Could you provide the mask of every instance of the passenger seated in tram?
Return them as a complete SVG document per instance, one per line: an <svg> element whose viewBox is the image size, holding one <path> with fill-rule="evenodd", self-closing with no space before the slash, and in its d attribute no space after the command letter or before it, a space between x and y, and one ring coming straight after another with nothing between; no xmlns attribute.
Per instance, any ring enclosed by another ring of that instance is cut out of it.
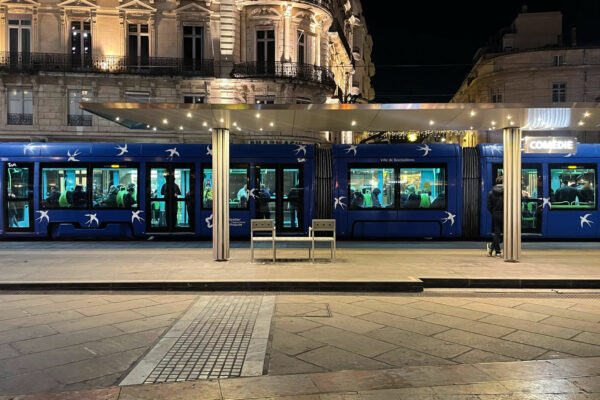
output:
<svg viewBox="0 0 600 400"><path fill-rule="evenodd" d="M271 197L269 193L264 184L261 184L261 188L258 195L257 208L258 208L257 217L259 219L270 219L269 201Z"/></svg>
<svg viewBox="0 0 600 400"><path fill-rule="evenodd" d="M364 206L364 195L353 187L351 187L351 197L350 204L351 208L363 208Z"/></svg>
<svg viewBox="0 0 600 400"><path fill-rule="evenodd" d="M445 192L441 192L435 199L431 204L429 208L434 209L441 209L445 208L446 196Z"/></svg>
<svg viewBox="0 0 600 400"><path fill-rule="evenodd" d="M59 204L60 193L55 186L51 186L49 194L48 194L46 199L46 203L48 207L57 207Z"/></svg>
<svg viewBox="0 0 600 400"><path fill-rule="evenodd" d="M205 208L212 208L213 202L213 194L212 189L210 183L206 183L203 193L204 205Z"/></svg>
<svg viewBox="0 0 600 400"><path fill-rule="evenodd" d="M137 206L136 202L137 204L135 189L135 184L129 184L127 188L127 192L126 193L123 197L123 207L128 209L133 208Z"/></svg>
<svg viewBox="0 0 600 400"><path fill-rule="evenodd" d="M106 208L117 208L117 199L118 189L117 187L113 185L114 186L110 186L108 195L104 200L102 205Z"/></svg>
<svg viewBox="0 0 600 400"><path fill-rule="evenodd" d="M418 208L420 207L421 199L415 192L416 192L415 186L410 184L407 188L407 196L406 200L404 204L404 208Z"/></svg>
<svg viewBox="0 0 600 400"><path fill-rule="evenodd" d="M58 202L60 208L68 208L71 206L71 202L69 200L71 199L72 195L71 195L69 190L66 190L60 194Z"/></svg>
<svg viewBox="0 0 600 400"><path fill-rule="evenodd" d="M594 191L592 188L590 181L586 181L583 185L583 187L578 191L577 196L579 200L580 203L594 204Z"/></svg>
<svg viewBox="0 0 600 400"><path fill-rule="evenodd" d="M378 188L374 188L371 194L371 200L373 209L374 208L381 208L381 203L379 199L379 194L380 196L381 190Z"/></svg>
<svg viewBox="0 0 600 400"><path fill-rule="evenodd" d="M556 190L555 194L555 198L556 202L567 202L568 205L574 202L577 196L577 189L574 187L569 185L567 180L563 180L561 187Z"/></svg>
<svg viewBox="0 0 600 400"><path fill-rule="evenodd" d="M71 201L72 206L78 208L85 207L86 205L86 194L84 191L82 186L78 185L77 185L72 193L71 198L72 196L72 203Z"/></svg>

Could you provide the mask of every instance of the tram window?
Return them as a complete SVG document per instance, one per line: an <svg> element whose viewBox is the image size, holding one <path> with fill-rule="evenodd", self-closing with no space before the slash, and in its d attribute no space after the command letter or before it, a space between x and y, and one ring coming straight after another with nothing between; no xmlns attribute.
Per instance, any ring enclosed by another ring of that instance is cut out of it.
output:
<svg viewBox="0 0 600 400"><path fill-rule="evenodd" d="M42 177L42 208L88 208L87 189L87 170L83 168L55 167L43 167L41 175Z"/></svg>
<svg viewBox="0 0 600 400"><path fill-rule="evenodd" d="M247 209L248 207L249 190L247 186L248 178L248 168L230 168L229 185L229 203L230 209ZM203 201L202 199L203 208L208 209L212 209L213 193L212 184L213 180L212 169L207 167L203 172Z"/></svg>
<svg viewBox="0 0 600 400"><path fill-rule="evenodd" d="M26 168L12 167L7 169L6 191L7 223L9 229L31 228L30 213L30 203L29 199L32 192L31 168Z"/></svg>
<svg viewBox="0 0 600 400"><path fill-rule="evenodd" d="M393 168L351 168L350 173L348 198L351 209L359 209L364 208L368 209L383 208L394 208L395 184L395 172Z"/></svg>
<svg viewBox="0 0 600 400"><path fill-rule="evenodd" d="M138 204L138 170L134 168L121 167L116 164L111 166L101 167L93 169L93 180L92 203L95 208L125 208L130 209L137 208Z"/></svg>
<svg viewBox="0 0 600 400"><path fill-rule="evenodd" d="M550 197L553 210L593 209L596 209L597 190L596 171L593 166L569 165L552 165L550 168Z"/></svg>
<svg viewBox="0 0 600 400"><path fill-rule="evenodd" d="M446 209L446 193L447 189L446 172L445 168L437 167L426 167L422 168L401 168L400 173L400 208L407 209Z"/></svg>

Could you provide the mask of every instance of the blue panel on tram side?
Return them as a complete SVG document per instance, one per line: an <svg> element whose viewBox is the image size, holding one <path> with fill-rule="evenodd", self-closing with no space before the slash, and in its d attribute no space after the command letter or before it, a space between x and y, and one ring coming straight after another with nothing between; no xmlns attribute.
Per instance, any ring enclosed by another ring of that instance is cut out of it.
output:
<svg viewBox="0 0 600 400"><path fill-rule="evenodd" d="M421 237L461 237L461 215L462 195L460 146L456 145L434 144L399 144L395 145L379 144L369 145L333 145L333 213L338 223L338 236L343 237L368 237L375 236L381 238ZM371 178L363 176L356 182L348 182L351 174L364 175L363 171L367 174L372 174ZM403 177L411 176L414 182L402 182ZM412 193L411 204L407 203L408 196ZM384 190L381 183L382 179L386 181ZM392 173L401 175L388 178ZM374 207L373 196L377 196Z"/></svg>
<svg viewBox="0 0 600 400"><path fill-rule="evenodd" d="M230 150L230 158L249 158L258 162L265 161L273 162L274 159L279 159L284 161L282 162L290 162L294 160L310 159L314 158L314 145L279 144L269 144L265 145L259 144L240 145L232 144Z"/></svg>

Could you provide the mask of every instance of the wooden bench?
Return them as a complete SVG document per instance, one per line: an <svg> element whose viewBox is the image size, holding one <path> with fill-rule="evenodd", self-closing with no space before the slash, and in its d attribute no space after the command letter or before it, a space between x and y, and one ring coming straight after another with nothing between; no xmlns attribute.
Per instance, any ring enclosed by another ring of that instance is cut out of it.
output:
<svg viewBox="0 0 600 400"><path fill-rule="evenodd" d="M336 243L335 220L325 220L317 219L313 220L313 226L309 228L309 236L276 236L275 223L273 219L253 219L251 222L251 262L254 262L254 242L268 242L272 244L273 263L276 261L276 243L305 243L309 244L309 258L314 263L315 243L330 243L331 247L331 259L335 260ZM315 232L330 232L334 236L315 236ZM255 236L255 232L269 232L270 236Z"/></svg>

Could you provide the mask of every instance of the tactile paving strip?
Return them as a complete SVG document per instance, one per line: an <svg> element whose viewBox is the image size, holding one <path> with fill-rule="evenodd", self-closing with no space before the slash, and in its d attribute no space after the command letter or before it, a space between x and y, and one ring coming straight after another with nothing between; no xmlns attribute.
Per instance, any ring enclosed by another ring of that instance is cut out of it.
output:
<svg viewBox="0 0 600 400"><path fill-rule="evenodd" d="M261 301L261 297L253 296L226 296L212 299L207 305L204 312L195 319L167 353L146 379L144 383L156 383L218 378L239 377L250 341Z"/></svg>
<svg viewBox="0 0 600 400"><path fill-rule="evenodd" d="M257 376L263 373L264 359L267 347L270 325L274 307L274 296L238 296L201 296L198 301L191 306L177 322L139 362L119 385L130 385L148 383L176 382L245 376Z"/></svg>

